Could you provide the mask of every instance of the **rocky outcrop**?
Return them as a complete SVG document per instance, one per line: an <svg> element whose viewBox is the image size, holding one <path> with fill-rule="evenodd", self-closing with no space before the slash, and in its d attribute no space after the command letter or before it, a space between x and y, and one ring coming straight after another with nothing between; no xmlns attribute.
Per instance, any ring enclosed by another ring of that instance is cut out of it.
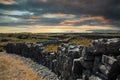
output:
<svg viewBox="0 0 120 80"><path fill-rule="evenodd" d="M109 55L110 54L115 55L119 55L120 51L119 48L120 50L120 38L114 38L112 39L102 39L94 40L92 44L95 49L94 48L94 53L99 54L104 54Z"/></svg>
<svg viewBox="0 0 120 80"><path fill-rule="evenodd" d="M105 80L111 80L109 76L115 71L114 67L116 65L118 68L120 64L120 60L119 58L117 59L120 53L120 39L118 38L114 38L112 39L102 39L94 40L90 46L87 46L75 44L61 44L58 48L57 52L56 53L52 52L46 52L44 49L44 43L28 43L30 44L24 43L19 43L13 44L15 43L10 43L6 45L6 52L11 53L15 53L26 57L30 57L30 58L47 67L51 70L56 74L57 74L60 80L75 80L79 79L88 80L96 80L100 79ZM114 79L114 80L118 77L115 76L120 74L115 74ZM116 62L119 63L117 66ZM115 64L115 65L114 66L112 65Z"/></svg>

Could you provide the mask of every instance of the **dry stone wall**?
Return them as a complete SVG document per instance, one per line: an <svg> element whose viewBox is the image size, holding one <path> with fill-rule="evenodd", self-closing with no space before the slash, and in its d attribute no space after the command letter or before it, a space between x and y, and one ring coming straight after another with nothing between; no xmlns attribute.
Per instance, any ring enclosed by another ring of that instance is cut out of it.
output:
<svg viewBox="0 0 120 80"><path fill-rule="evenodd" d="M47 52L44 50L44 46L45 42L43 43L8 43L5 48L7 53L14 53L22 56L29 57L35 61L47 67L51 70L56 74L57 74L60 80L81 80L79 79L86 80L116 80L118 76L120 73L119 67L120 65L120 56L119 58L120 52L120 38L115 38L111 39L103 39L93 40L92 44L88 46L81 45L75 44L64 44L64 43L59 46L57 51L56 53L52 52Z"/></svg>

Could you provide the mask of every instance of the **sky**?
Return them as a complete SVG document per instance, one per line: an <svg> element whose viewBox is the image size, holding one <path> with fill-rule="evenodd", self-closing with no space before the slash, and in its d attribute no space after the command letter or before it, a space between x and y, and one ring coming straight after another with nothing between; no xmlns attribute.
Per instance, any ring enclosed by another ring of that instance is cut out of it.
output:
<svg viewBox="0 0 120 80"><path fill-rule="evenodd" d="M102 0L104 1L98 0L0 0L0 33L16 33L23 32L42 33L85 33L104 32L111 32L113 33L120 32L120 0Z"/></svg>

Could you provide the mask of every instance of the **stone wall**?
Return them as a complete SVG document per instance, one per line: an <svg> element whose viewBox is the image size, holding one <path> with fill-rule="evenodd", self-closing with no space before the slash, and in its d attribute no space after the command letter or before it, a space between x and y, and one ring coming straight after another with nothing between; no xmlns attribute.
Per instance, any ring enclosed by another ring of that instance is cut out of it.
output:
<svg viewBox="0 0 120 80"><path fill-rule="evenodd" d="M7 53L14 53L22 56L29 57L35 61L36 61L41 64L48 67L50 69L56 74L57 74L60 80L75 80L79 79L86 80L93 80L94 77L94 80L98 80L98 78L101 78L103 80L114 80L112 79L108 76L112 74L110 73L115 71L114 66L113 67L114 62L116 62L120 64L120 60L118 56L119 56L120 52L120 39L118 38L114 38L112 39L102 39L94 40L90 46L87 46L75 44L64 44L64 43L59 46L57 51L56 53L52 52L47 52L44 50L44 46L45 42L43 43L8 43L5 48ZM120 74L118 73L119 74L115 74L115 76ZM116 77L113 79L115 80Z"/></svg>

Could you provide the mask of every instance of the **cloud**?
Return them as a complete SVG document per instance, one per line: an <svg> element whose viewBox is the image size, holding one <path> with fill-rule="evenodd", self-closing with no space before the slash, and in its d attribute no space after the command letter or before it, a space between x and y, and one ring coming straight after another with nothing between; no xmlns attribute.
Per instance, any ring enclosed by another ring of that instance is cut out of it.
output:
<svg viewBox="0 0 120 80"><path fill-rule="evenodd" d="M17 18L19 17L15 18L17 17L7 16L0 16L0 26L16 26L17 27L19 25L30 25L30 23L32 20L33 19L29 19Z"/></svg>
<svg viewBox="0 0 120 80"><path fill-rule="evenodd" d="M25 27L15 27L11 26L11 27L6 26L8 27L3 26L3 28L1 25L0 30L0 32L3 33L10 33L23 32L27 32L25 31L29 32L28 30L28 26L27 28Z"/></svg>
<svg viewBox="0 0 120 80"><path fill-rule="evenodd" d="M10 23L21 22L22 20L17 18L6 16L0 16L0 23Z"/></svg>
<svg viewBox="0 0 120 80"><path fill-rule="evenodd" d="M59 23L59 24L64 25L109 25L109 21L103 17L101 16L84 16L82 17L73 19L65 20Z"/></svg>
<svg viewBox="0 0 120 80"><path fill-rule="evenodd" d="M73 26L45 26L35 25L33 26L21 26L15 27L17 26L13 27L15 26L7 27L2 26L4 27L1 26L0 28L0 32L14 33L17 32L25 32L40 33L47 33L45 32L50 33L67 33L71 32L78 33L84 33L89 32L87 33L95 32L92 30L96 29L96 31L99 30L107 31L108 30L117 30L120 28L115 28L114 26L114 28L107 26L87 26L89 25L77 26L76 28Z"/></svg>
<svg viewBox="0 0 120 80"><path fill-rule="evenodd" d="M5 9L5 7L9 8L18 9L27 9L25 10L34 9L32 10L36 9L36 10L41 8L43 9L42 13L61 13L59 12L64 13L69 13L80 14L80 15L82 14L100 16L104 16L105 18L114 19L120 19L120 1L118 0L106 0L102 1L98 0L74 0L76 1L68 0L17 0L15 1L19 4L15 5L8 5L4 6L2 5ZM13 0L3 0L0 2L8 2L6 1L13 2L13 1L16 2ZM40 12L39 10L38 12Z"/></svg>
<svg viewBox="0 0 120 80"><path fill-rule="evenodd" d="M44 33L48 32L53 33L62 33L60 32L65 33L73 32L78 33L84 33L89 32L90 33L94 31L92 31L93 29L100 30L117 30L120 28L113 28L109 26L87 26L89 25L77 26L75 29L75 26L43 26L35 25L37 26L33 26L28 29L30 31L34 33ZM103 29L103 27L104 27L104 28ZM89 31L88 32L88 30L89 30ZM91 30L91 31L90 32L90 30Z"/></svg>
<svg viewBox="0 0 120 80"><path fill-rule="evenodd" d="M4 15L17 16L26 16L24 15L29 16L35 15L33 14L35 13L28 11L16 10L0 10L0 13Z"/></svg>
<svg viewBox="0 0 120 80"><path fill-rule="evenodd" d="M83 14L99 15L101 15L107 18L116 19L120 19L120 0L106 0L102 1L98 0L78 0L72 1L66 0L62 2L63 1L58 0L59 2L60 4L60 2L64 5L66 9L72 10L77 13L80 14L80 13Z"/></svg>
<svg viewBox="0 0 120 80"><path fill-rule="evenodd" d="M49 13L46 14L41 15L42 18L59 18L60 19L61 18L68 19L72 18L70 19L75 18L75 15L71 14L67 14L59 13L54 14L56 13L53 14L49 14L51 13L48 14Z"/></svg>
<svg viewBox="0 0 120 80"><path fill-rule="evenodd" d="M11 12L7 15L13 15L20 16L29 15L27 16L31 15L35 15L34 14L33 12L25 11L20 11L16 10Z"/></svg>
<svg viewBox="0 0 120 80"><path fill-rule="evenodd" d="M120 21L118 23L118 20L120 20L120 4L120 0L106 0L102 1L98 0L74 0L76 1L68 0L44 0L46 1L40 0L36 0L30 1L30 0L28 2L30 5L34 5L34 8L43 8L43 13L54 13L52 14L56 13L60 13L59 12L67 14L82 15L100 16L101 16L107 19L106 21L110 21L109 22L110 25L114 25L119 27L120 23ZM116 24L117 22L117 26ZM70 24L71 26L71 23Z"/></svg>
<svg viewBox="0 0 120 80"><path fill-rule="evenodd" d="M1 5L2 4L9 5L16 4L17 2L13 0L0 0Z"/></svg>
<svg viewBox="0 0 120 80"><path fill-rule="evenodd" d="M59 31L63 32L67 31L66 32L74 31L73 32L76 30L82 32L78 29L82 29L85 31L90 30L88 29L92 30L91 27L95 26L97 27L93 27L97 30L100 29L110 29L106 26L109 26L111 30L113 27L113 29L117 27L119 30L120 24L120 0L106 0L102 1L98 0L60 0L0 0L0 26L9 26L7 27L16 26L16 27L23 26L27 26L27 27L31 26L35 27L35 25L41 26L43 27L39 27L44 30L42 31L47 31L54 32L53 29L49 29L51 28L55 28L54 30L59 32ZM70 26L70 29L67 27ZM50 27L46 27L46 26L50 26ZM59 26L63 26L64 27L60 27ZM59 27L55 27L56 26L58 26ZM101 28L98 27L101 26ZM35 28L30 28L33 29ZM48 28L49 30L46 29ZM20 27L19 29L21 29ZM43 28L44 27L46 28ZM83 29L84 28L86 29ZM39 33L39 30L38 31Z"/></svg>
<svg viewBox="0 0 120 80"><path fill-rule="evenodd" d="M35 7L45 7L43 8L55 7L54 10L55 8L59 9L71 11L74 13L83 14L84 12L84 14L99 15L105 15L103 16L108 17L110 18L110 14L111 16L112 14L114 19L115 18L117 17L115 16L114 15L119 13L120 11L120 7L119 9L120 3L120 1L118 0L106 0L102 1L98 0L73 0L75 1L69 0L28 0L27 3L29 3L29 4L34 6Z"/></svg>

